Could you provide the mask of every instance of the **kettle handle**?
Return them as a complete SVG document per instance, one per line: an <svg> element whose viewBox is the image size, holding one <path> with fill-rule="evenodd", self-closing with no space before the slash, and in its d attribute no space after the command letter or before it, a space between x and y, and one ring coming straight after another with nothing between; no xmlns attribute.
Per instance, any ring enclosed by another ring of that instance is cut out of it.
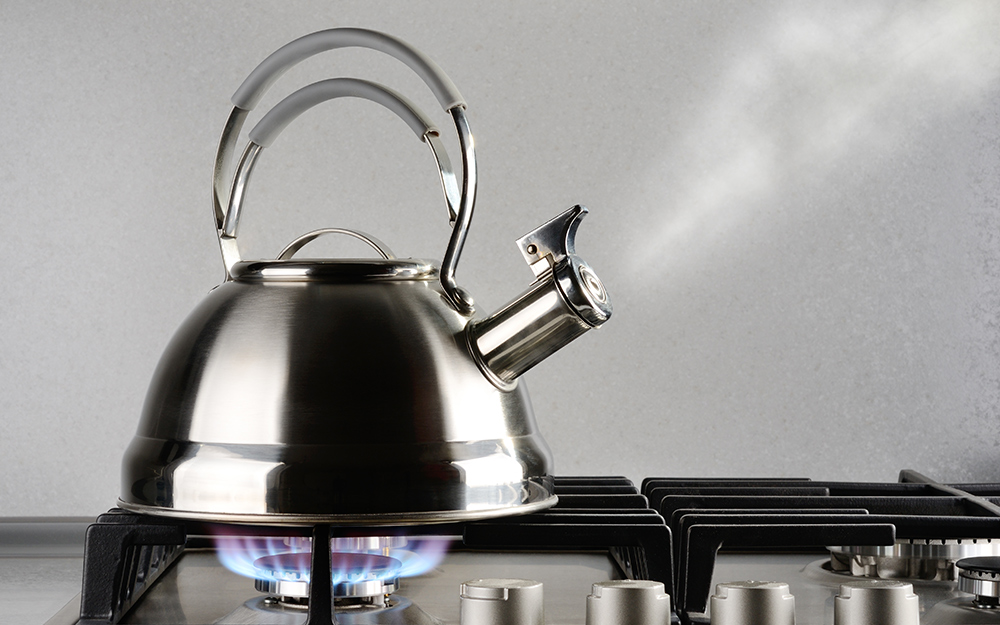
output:
<svg viewBox="0 0 1000 625"><path fill-rule="evenodd" d="M466 106L464 99L452 81L432 59L402 40L381 32L357 28L334 28L305 35L283 46L271 54L250 73L230 99L235 107L251 111L259 102L265 91L282 75L293 66L310 57L329 50L351 47L362 47L382 52L398 59L407 65L424 80L445 110Z"/></svg>
<svg viewBox="0 0 1000 625"><path fill-rule="evenodd" d="M474 142L465 113L465 102L453 83L434 61L402 40L376 31L353 28L336 28L312 33L287 44L270 55L246 78L232 98L234 107L223 130L215 162L213 186L213 208L228 277L231 266L226 258L238 257L234 238L224 241L224 227L227 217L222 198L236 194L236 179L230 189L227 179L239 134L249 113L272 83L293 65L320 52L345 47L365 47L388 54L402 61L417 73L431 89L444 109L450 113L455 124L462 152L463 178L460 190L437 134L425 135L439 166L453 228L443 260L440 275L441 284L451 304L460 312L472 312L471 298L456 284L455 273L471 220L476 197L477 173ZM241 161L249 158L246 150Z"/></svg>
<svg viewBox="0 0 1000 625"><path fill-rule="evenodd" d="M428 143L438 163L442 165L442 179L446 180L451 169L447 154L436 139L438 132L427 116L405 97L381 85L364 80L349 78L333 78L313 83L294 92L275 105L249 132L249 140L235 174L227 208L219 233L223 248L223 260L230 275L234 265L241 260L235 240L237 235L247 185L258 157L263 148L270 146L280 133L297 117L310 108L328 100L344 97L357 97L379 103L395 113L406 122L419 138Z"/></svg>

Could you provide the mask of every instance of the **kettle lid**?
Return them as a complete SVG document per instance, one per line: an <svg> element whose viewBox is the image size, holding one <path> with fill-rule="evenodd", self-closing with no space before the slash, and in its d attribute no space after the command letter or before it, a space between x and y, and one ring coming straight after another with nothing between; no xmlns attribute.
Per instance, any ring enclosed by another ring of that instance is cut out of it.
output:
<svg viewBox="0 0 1000 625"><path fill-rule="evenodd" d="M392 259L308 259L241 261L232 268L232 278L241 282L280 281L294 282L300 281L347 282L426 280L436 280L439 274L437 266L430 261L418 259Z"/></svg>
<svg viewBox="0 0 1000 625"><path fill-rule="evenodd" d="M232 266L231 275L233 279L243 281L302 281L357 282L393 280L432 280L438 277L438 267L431 261L409 258L398 260L386 244L369 234L360 231L341 228L322 228L302 235L290 243L272 260L241 261ZM303 246L321 236L330 234L342 234L358 239L372 247L382 258L311 259L292 258Z"/></svg>

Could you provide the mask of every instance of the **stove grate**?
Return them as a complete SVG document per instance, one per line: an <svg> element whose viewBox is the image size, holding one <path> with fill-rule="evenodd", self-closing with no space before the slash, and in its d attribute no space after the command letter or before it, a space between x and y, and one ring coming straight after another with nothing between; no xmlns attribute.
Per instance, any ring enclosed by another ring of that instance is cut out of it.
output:
<svg viewBox="0 0 1000 625"><path fill-rule="evenodd" d="M163 521L115 509L101 516L87 529L81 599L80 625L116 623L142 595L169 567L182 553L187 536L184 527L175 522Z"/></svg>
<svg viewBox="0 0 1000 625"><path fill-rule="evenodd" d="M943 485L912 471L902 471L899 484L817 482L801 479L723 479L646 478L641 491L649 498L652 508L663 515L678 540L675 549L675 603L688 622L702 622L709 598L715 559L720 549L777 551L822 548L832 545L871 546L894 545L898 539L919 543L945 539L1000 539L1000 484Z"/></svg>
<svg viewBox="0 0 1000 625"><path fill-rule="evenodd" d="M378 535L436 535L461 537L460 549L573 551L606 549L627 578L660 580L667 589L673 589L673 553L670 530L662 516L648 507L647 498L625 477L555 476L553 485L560 501L554 508L533 514L476 522L410 527L378 527ZM331 536L367 536L373 528L318 526L307 528L231 525L169 519L112 510L89 528L84 557L85 576L81 596L81 625L113 625L119 621L164 571L179 558L185 546L212 546L210 537L222 535L251 536L313 536L312 545L329 545ZM318 572L312 580L307 618L309 625L332 625L333 615L329 549L313 549L310 570Z"/></svg>

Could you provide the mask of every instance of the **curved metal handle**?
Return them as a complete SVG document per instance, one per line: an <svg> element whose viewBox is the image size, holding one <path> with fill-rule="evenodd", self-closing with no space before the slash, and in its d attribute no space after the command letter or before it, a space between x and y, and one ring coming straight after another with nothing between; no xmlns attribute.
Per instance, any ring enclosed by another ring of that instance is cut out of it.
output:
<svg viewBox="0 0 1000 625"><path fill-rule="evenodd" d="M376 250L383 259L390 260L396 258L391 249L377 238L365 232L340 228L321 228L300 236L287 245L276 258L280 260L290 260L302 247L321 236L329 234L343 234L362 241Z"/></svg>
<svg viewBox="0 0 1000 625"><path fill-rule="evenodd" d="M236 239L247 187L255 164L263 148L269 146L289 123L308 109L328 100L344 97L359 97L381 104L401 117L422 140L426 139L444 176L447 169L450 173L450 162L440 143L432 140L437 134L437 130L424 113L405 97L381 85L353 78L336 78L317 82L302 88L288 96L272 108L249 133L250 139L236 171L225 216L219 231L220 242L227 273L231 277L233 268L241 259ZM301 242L300 247L312 239L305 235L306 240Z"/></svg>
<svg viewBox="0 0 1000 625"><path fill-rule="evenodd" d="M404 62L420 76L431 89L443 107L452 115L462 151L463 177L461 189L437 133L426 133L424 137L437 161L453 230L443 259L440 277L442 286L450 302L459 312L470 313L473 309L472 299L456 284L455 272L471 221L476 195L477 171L474 142L465 113L465 102L452 82L433 60L401 40L386 34L363 29L341 28L312 33L287 44L269 56L251 73L233 96L235 106L224 127L215 161L213 187L213 208L228 279L232 258L239 259L234 237L226 237L224 226L228 221L222 198L229 196L231 201L246 189L238 189L239 172L234 178L231 186L226 182L239 134L250 110L256 105L267 88L291 66L311 56L327 50L346 47L365 47L386 53ZM250 171L260 149L251 143L244 152L240 165L247 163ZM249 171L243 181L243 188L248 179Z"/></svg>

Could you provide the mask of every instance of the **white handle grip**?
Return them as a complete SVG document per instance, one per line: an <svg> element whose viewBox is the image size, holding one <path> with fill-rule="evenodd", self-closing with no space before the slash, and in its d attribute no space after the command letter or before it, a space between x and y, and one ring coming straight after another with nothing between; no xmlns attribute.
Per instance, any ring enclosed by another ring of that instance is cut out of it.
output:
<svg viewBox="0 0 1000 625"><path fill-rule="evenodd" d="M275 105L256 125L249 133L250 140L263 147L269 147L276 137L297 117L312 107L329 100L344 97L356 97L366 99L382 105L395 113L406 122L419 138L423 139L425 134L438 132L432 121L409 100L404 96L384 86L364 80L351 78L334 78L313 83L294 92Z"/></svg>
<svg viewBox="0 0 1000 625"><path fill-rule="evenodd" d="M271 54L252 71L233 95L232 102L236 107L251 111L258 103L263 94L283 73L296 64L312 56L328 50L350 47L361 47L376 50L397 58L418 74L429 87L446 111L458 106L465 108L465 101L452 81L432 59L400 39L380 32L356 28L337 28L315 32L288 43Z"/></svg>

